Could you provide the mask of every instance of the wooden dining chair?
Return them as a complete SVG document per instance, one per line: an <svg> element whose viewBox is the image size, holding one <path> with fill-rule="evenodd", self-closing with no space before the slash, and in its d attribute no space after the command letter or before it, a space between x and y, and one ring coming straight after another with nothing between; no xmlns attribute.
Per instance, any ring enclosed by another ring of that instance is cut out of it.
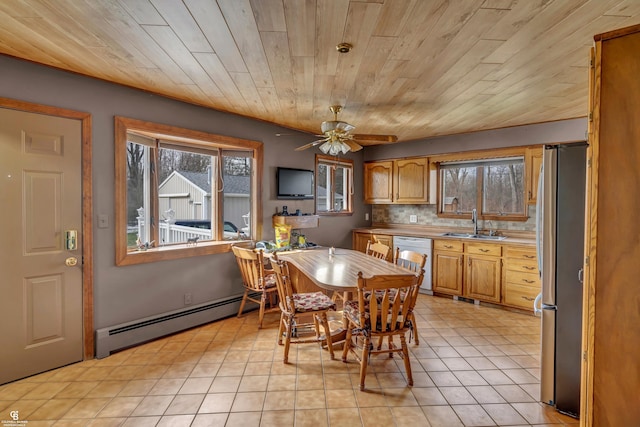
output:
<svg viewBox="0 0 640 427"><path fill-rule="evenodd" d="M325 339L332 360L334 357L333 345L328 321L327 312L336 308L335 304L328 296L321 292L296 293L294 292L288 265L285 261L276 259L271 263L276 277L276 281L279 298L279 304L281 315L278 333L278 344L283 345L283 334L285 338L283 363L288 363L288 357L290 344L319 343L322 347L322 343ZM305 315L310 315L313 320L314 335L307 334L303 337L305 329L310 329L311 325L300 318ZM321 323L323 328L323 333L319 332Z"/></svg>
<svg viewBox="0 0 640 427"><path fill-rule="evenodd" d="M400 248L396 248L396 251L394 259L394 263L415 273L420 275L417 284L420 285L424 276L424 269L427 259L427 255L419 253L414 251L406 250L401 251ZM411 323L412 333L415 338L415 344L419 346L419 335L414 311L412 311L409 319ZM416 292L420 291L418 286Z"/></svg>
<svg viewBox="0 0 640 427"><path fill-rule="evenodd" d="M374 242L368 241L365 253L380 259L387 259L388 255L391 250L389 246L379 242Z"/></svg>
<svg viewBox="0 0 640 427"><path fill-rule="evenodd" d="M232 250L234 254L241 273L243 283L245 290L237 315L239 318L242 314L247 300L259 304L259 323L258 327L262 329L262 325L265 312L275 311L279 310L278 306L275 301L277 295L276 278L272 270L265 269L263 255L263 251L232 246ZM255 299L252 295L256 293L260 293L260 299ZM268 302L269 308L266 307Z"/></svg>
<svg viewBox="0 0 640 427"><path fill-rule="evenodd" d="M390 247L380 242L376 242L368 241L366 248L365 253L376 258L386 260L391 249ZM332 295L332 300L336 303L339 299L344 303L345 298L343 293L338 292L334 291Z"/></svg>
<svg viewBox="0 0 640 427"><path fill-rule="evenodd" d="M360 356L354 351L360 362L360 390L364 390L367 367L371 355L398 352L402 354L409 387L413 385L413 380L408 349L405 335L410 329L410 315L415 305L418 285L418 277L414 274L398 275L381 275L364 278L363 273L359 271L357 282L357 300L345 301L344 318L347 323L345 343L343 349L343 362L347 362L347 356L355 347L351 339L361 337L362 344ZM381 339L392 336L398 336L400 340L400 348L395 347L390 340L388 349L374 349L372 340L377 337Z"/></svg>

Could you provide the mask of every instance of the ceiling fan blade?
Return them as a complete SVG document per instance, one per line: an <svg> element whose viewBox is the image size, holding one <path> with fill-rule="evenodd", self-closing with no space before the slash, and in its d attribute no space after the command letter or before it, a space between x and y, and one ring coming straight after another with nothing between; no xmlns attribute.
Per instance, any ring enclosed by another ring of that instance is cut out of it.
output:
<svg viewBox="0 0 640 427"><path fill-rule="evenodd" d="M359 144L353 141L354 140L344 139L346 140L342 140L342 142L349 146L351 151L355 152L360 150L364 148Z"/></svg>
<svg viewBox="0 0 640 427"><path fill-rule="evenodd" d="M386 135L364 134L352 134L353 139L366 145L393 143L398 141L397 135Z"/></svg>
<svg viewBox="0 0 640 427"><path fill-rule="evenodd" d="M320 139L322 140L317 140L299 147L295 148L295 151L301 151L315 146L321 144L321 143L326 141L326 139Z"/></svg>

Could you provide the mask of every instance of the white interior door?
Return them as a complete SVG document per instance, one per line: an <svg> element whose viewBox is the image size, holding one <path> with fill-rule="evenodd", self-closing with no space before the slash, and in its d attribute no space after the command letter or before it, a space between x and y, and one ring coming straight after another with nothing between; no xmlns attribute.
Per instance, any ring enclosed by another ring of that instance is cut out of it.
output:
<svg viewBox="0 0 640 427"><path fill-rule="evenodd" d="M82 360L83 353L82 293L82 204L81 121L0 108L0 212L0 278L0 339L3 347L0 353L0 384Z"/></svg>

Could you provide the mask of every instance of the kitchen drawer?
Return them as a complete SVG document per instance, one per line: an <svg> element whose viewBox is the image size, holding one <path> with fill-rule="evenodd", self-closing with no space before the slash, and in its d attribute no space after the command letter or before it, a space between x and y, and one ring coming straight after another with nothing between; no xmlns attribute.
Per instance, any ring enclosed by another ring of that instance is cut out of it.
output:
<svg viewBox="0 0 640 427"><path fill-rule="evenodd" d="M506 258L521 259L525 260L536 261L536 247L517 247L505 246L504 249Z"/></svg>
<svg viewBox="0 0 640 427"><path fill-rule="evenodd" d="M451 240L434 240L434 250L448 251L463 252L463 244L461 241Z"/></svg>
<svg viewBox="0 0 640 427"><path fill-rule="evenodd" d="M510 270L506 270L505 275L505 281L508 283L512 283L524 286L532 287L538 291L535 292L539 292L540 284L540 280L538 272L533 273L517 271Z"/></svg>
<svg viewBox="0 0 640 427"><path fill-rule="evenodd" d="M509 258L505 260L505 267L507 270L518 271L529 273L538 273L538 265L535 260L517 259L513 259Z"/></svg>
<svg viewBox="0 0 640 427"><path fill-rule="evenodd" d="M539 289L529 286L525 286L512 283L505 283L503 288L504 304L530 310L533 310L533 304L535 299L539 292Z"/></svg>
<svg viewBox="0 0 640 427"><path fill-rule="evenodd" d="M502 245L479 243L466 243L466 253L470 254L474 254L496 256L501 256L502 250Z"/></svg>

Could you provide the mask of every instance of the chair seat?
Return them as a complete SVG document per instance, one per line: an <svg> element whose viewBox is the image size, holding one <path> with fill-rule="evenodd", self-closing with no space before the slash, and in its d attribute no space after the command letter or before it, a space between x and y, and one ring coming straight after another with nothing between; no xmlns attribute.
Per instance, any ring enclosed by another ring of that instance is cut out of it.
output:
<svg viewBox="0 0 640 427"><path fill-rule="evenodd" d="M262 288L272 288L276 286L276 278L275 274L269 274L264 277L264 279L260 284Z"/></svg>
<svg viewBox="0 0 640 427"><path fill-rule="evenodd" d="M328 296L321 292L311 292L309 293L298 293L293 295L294 303L296 311L300 313L332 309L336 310L336 304Z"/></svg>

